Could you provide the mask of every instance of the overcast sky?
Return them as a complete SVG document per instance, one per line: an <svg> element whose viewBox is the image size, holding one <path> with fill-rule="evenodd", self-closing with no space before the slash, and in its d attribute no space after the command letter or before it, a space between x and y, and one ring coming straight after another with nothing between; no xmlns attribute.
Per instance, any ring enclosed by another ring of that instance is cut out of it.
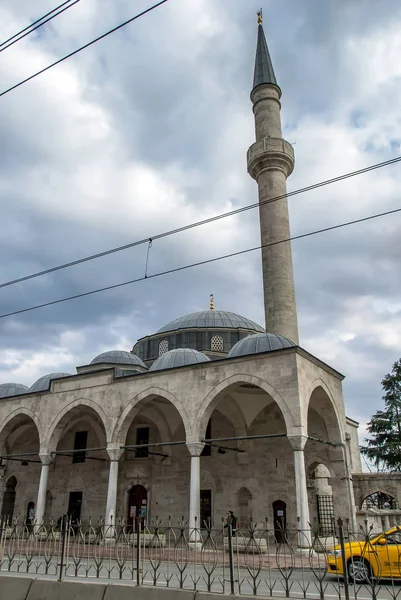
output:
<svg viewBox="0 0 401 600"><path fill-rule="evenodd" d="M0 283L257 201L257 185L246 173L246 151L255 138L250 97L257 32L256 13L261 0L170 0L165 5L0 99L1 156L0 161ZM265 31L282 95L283 136L295 146L296 168L287 185L290 191L400 155L401 121L401 5L399 0L308 0L263 1ZM363 438L365 422L382 406L380 381L401 354L401 214L294 242L293 250L301 346L345 374L344 390L347 414L360 422ZM0 320L0 380L31 384L40 376L51 371L71 371L109 348L131 349L137 339L156 330L173 318L208 307L209 294L214 292L216 308L236 312L264 324L260 257L257 252L22 315ZM149 6L149 0L82 0L75 6L30 37L0 54L1 91ZM401 165L396 165L289 199L292 234L298 234L401 206ZM80 266L0 290L0 314L144 275L146 245ZM152 273L254 246L259 242L258 217L256 210L153 243L147 270ZM56 5L55 0L2 0L0 7L0 39L4 39Z"/></svg>

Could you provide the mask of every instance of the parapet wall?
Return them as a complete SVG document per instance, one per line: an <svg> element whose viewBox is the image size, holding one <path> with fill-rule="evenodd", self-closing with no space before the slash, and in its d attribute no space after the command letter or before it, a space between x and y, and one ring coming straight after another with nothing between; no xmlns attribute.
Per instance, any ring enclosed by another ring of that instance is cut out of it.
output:
<svg viewBox="0 0 401 600"><path fill-rule="evenodd" d="M212 594L185 590L138 587L122 585L80 582L60 582L52 580L32 579L21 577L0 576L0 598L10 600L125 600L129 598L133 600L196 600L216 600L216 595ZM234 600L250 600L250 597L231 595L230 598Z"/></svg>

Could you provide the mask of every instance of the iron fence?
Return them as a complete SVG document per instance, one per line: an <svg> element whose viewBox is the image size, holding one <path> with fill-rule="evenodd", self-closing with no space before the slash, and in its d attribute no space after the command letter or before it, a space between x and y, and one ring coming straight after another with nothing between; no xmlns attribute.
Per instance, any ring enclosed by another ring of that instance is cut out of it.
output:
<svg viewBox="0 0 401 600"><path fill-rule="evenodd" d="M203 527L189 528L185 519L147 522L140 520L129 526L123 521L111 524L74 522L63 519L41 525L6 521L0 522L0 573L32 575L60 579L90 579L131 582L135 585L197 590L218 593L290 598L364 600L396 600L401 594L401 527L378 536L366 525L357 532L350 531L348 523L332 521L331 534L328 538L317 523L307 530L285 528L277 536L277 523L272 528L267 520L257 523L252 521L232 532L231 525L223 522L219 524L205 523Z"/></svg>

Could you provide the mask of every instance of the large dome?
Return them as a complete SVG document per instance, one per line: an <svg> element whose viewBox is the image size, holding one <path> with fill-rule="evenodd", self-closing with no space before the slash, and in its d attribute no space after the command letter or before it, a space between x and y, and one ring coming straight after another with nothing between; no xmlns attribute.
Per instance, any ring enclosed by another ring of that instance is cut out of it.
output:
<svg viewBox="0 0 401 600"><path fill-rule="evenodd" d="M293 342L282 336L268 333L259 333L257 334L251 335L236 343L230 351L228 355L228 358L267 352L297 346Z"/></svg>
<svg viewBox="0 0 401 600"><path fill-rule="evenodd" d="M0 385L0 398L4 398L21 394L28 392L28 387L22 384L16 383L5 383Z"/></svg>
<svg viewBox="0 0 401 600"><path fill-rule="evenodd" d="M43 376L39 379L29 388L28 392L35 392L46 391L49 389L51 380L70 376L72 374L61 372L53 373Z"/></svg>
<svg viewBox="0 0 401 600"><path fill-rule="evenodd" d="M235 313L217 310L207 310L192 313L176 319L170 322L162 328L158 330L157 334L175 331L181 329L203 328L209 329L213 328L222 329L244 329L252 331L265 332L261 326L250 320Z"/></svg>
<svg viewBox="0 0 401 600"><path fill-rule="evenodd" d="M206 355L201 352L188 348L184 348L182 349L174 349L163 354L153 363L149 370L150 371L155 371L195 364L209 362L210 360Z"/></svg>
<svg viewBox="0 0 401 600"><path fill-rule="evenodd" d="M103 363L110 364L119 364L136 365L141 367L146 368L146 366L140 358L131 352L118 350L111 350L98 355L91 361L91 365Z"/></svg>

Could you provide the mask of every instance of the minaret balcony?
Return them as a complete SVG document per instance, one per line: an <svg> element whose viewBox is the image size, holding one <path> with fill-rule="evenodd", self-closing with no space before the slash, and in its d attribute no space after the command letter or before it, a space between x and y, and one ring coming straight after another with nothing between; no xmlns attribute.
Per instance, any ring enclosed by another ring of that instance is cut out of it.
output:
<svg viewBox="0 0 401 600"><path fill-rule="evenodd" d="M282 170L287 177L292 173L294 166L294 151L292 145L288 142L281 138L266 137L251 145L247 153L248 172L256 181L262 171L278 169Z"/></svg>

